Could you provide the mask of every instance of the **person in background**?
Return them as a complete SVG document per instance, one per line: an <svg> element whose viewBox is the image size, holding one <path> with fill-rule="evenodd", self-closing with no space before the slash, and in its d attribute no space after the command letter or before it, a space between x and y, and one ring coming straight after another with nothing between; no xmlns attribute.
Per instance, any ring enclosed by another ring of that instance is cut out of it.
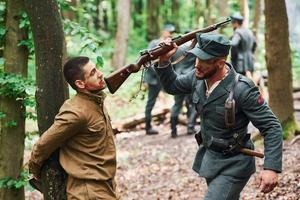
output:
<svg viewBox="0 0 300 200"><path fill-rule="evenodd" d="M145 125L146 135L151 135L158 134L158 131L152 127L151 123L152 119L152 111L157 99L158 95L162 88L156 73L152 66L151 66L145 71L144 82L145 83L148 90L148 97L145 109ZM171 38L173 33L175 32L175 27L171 24L166 24L162 29L160 37L151 41L148 46L148 49L151 49L157 46L163 41L168 38Z"/></svg>
<svg viewBox="0 0 300 200"><path fill-rule="evenodd" d="M116 192L115 173L116 175L116 149L114 141L114 135L109 116L104 105L105 94L102 90L107 86L103 78L103 73L97 69L94 63L87 57L74 57L67 61L63 69L64 76L69 85L78 92L73 98L69 99L64 102L55 118L53 125L42 135L34 146L28 164L29 171L37 181L40 179L40 174L43 164L55 150L59 148L59 162L68 175L66 186L67 200L88 199L97 199L114 200L118 199Z"/></svg>
<svg viewBox="0 0 300 200"><path fill-rule="evenodd" d="M231 40L231 62L233 66L236 71L237 72L243 75L245 75L249 78L253 78L252 77L254 70L254 58L253 54L256 48L256 40L251 30L247 28L243 27L243 22L244 18L238 13L236 13L230 16L232 25L234 32L234 33Z"/></svg>
<svg viewBox="0 0 300 200"><path fill-rule="evenodd" d="M178 95L174 95L174 103L171 109L171 117L170 121L171 127L171 136L172 138L176 138L178 136L177 131L178 117L184 102L187 109L187 116L188 120L187 129L187 134L190 135L194 134L195 130L194 128L197 114L191 98L191 95L180 94ZM186 56L179 62L173 65L174 70L178 75L185 74L193 70L194 66L192 65L195 63L196 57L192 54L187 54L186 51L189 50L191 44L191 40L179 47L174 56L172 56L171 60L174 60L181 59L181 56Z"/></svg>

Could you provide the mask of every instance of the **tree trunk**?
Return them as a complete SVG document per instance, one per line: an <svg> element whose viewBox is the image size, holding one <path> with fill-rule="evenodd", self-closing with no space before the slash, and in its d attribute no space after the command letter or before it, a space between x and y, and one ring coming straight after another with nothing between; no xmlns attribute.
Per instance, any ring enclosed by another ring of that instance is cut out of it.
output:
<svg viewBox="0 0 300 200"><path fill-rule="evenodd" d="M253 28L252 28L254 35L257 40L258 36L257 38L258 35L259 25L261 13L261 0L255 0L255 10L253 24Z"/></svg>
<svg viewBox="0 0 300 200"><path fill-rule="evenodd" d="M133 17L132 15L133 21L133 27L136 28L141 28L143 23L142 17L143 13L143 1L141 0L136 0L134 1L133 2L133 11L132 13Z"/></svg>
<svg viewBox="0 0 300 200"><path fill-rule="evenodd" d="M221 1L217 1L218 12L219 14L218 13L219 17L217 17L222 19L220 20L225 20L229 15L229 9L228 4L229 6L228 0L223 0ZM225 27L221 27L220 30L219 30L221 34L224 34L224 28L227 28Z"/></svg>
<svg viewBox="0 0 300 200"><path fill-rule="evenodd" d="M58 8L57 1L53 0L32 0L30 1L25 1L26 8L30 21L32 29L35 49L36 65L36 81L37 85L36 98L37 105L38 125L40 134L47 130L53 123L55 115L57 114L61 105L68 96L68 92L66 83L63 78L62 67L64 60L64 54L65 46L63 29L61 19ZM66 199L65 188L65 176L63 171L60 167L58 160L58 155L56 151L44 165L42 171L42 185L44 197L45 200L52 199Z"/></svg>
<svg viewBox="0 0 300 200"><path fill-rule="evenodd" d="M286 10L285 2L281 0L265 0L265 15L266 31L265 35L266 55L266 60L268 72L268 84L270 100L269 101L270 106L279 119L283 125L288 122L294 121L294 115L292 91L292 83L291 60L289 41L288 20Z"/></svg>
<svg viewBox="0 0 300 200"><path fill-rule="evenodd" d="M247 28L249 27L249 9L248 0L239 0L240 8L242 16L244 17L243 26Z"/></svg>
<svg viewBox="0 0 300 200"><path fill-rule="evenodd" d="M206 5L205 14L204 25L205 27L209 25L213 24L213 20L211 16L213 15L211 13L212 9L212 5L213 1L212 3L213 0L206 0Z"/></svg>
<svg viewBox="0 0 300 200"><path fill-rule="evenodd" d="M112 61L112 66L116 68L119 68L125 65L127 51L128 41L129 32L130 12L130 0L118 0L118 5L117 3L118 9L118 21L117 32L115 42L115 49Z"/></svg>
<svg viewBox="0 0 300 200"><path fill-rule="evenodd" d="M22 170L24 151L25 125L25 107L22 101L7 97L0 96L0 104L1 109L0 111L6 114L5 118L1 120L0 125L0 178L9 177L16 179L18 178ZM6 28L7 30L5 42L4 55L5 62L4 67L4 72L19 74L25 77L27 76L28 49L24 46L18 46L19 42L27 38L28 31L24 29L19 29L19 21L20 17L18 17L19 13L24 9L24 1L16 0L8 0L6 6L7 10L6 17ZM19 189L0 189L0 199L11 200L19 199L20 200L25 199L24 193L24 189L23 187ZM6 126L5 124L10 121L15 121L17 125L12 127Z"/></svg>
<svg viewBox="0 0 300 200"><path fill-rule="evenodd" d="M158 37L159 35L159 30L160 32L159 25L159 2L157 1L147 1L147 38L148 41L152 40Z"/></svg>
<svg viewBox="0 0 300 200"><path fill-rule="evenodd" d="M100 9L99 9L101 1L99 0L94 0L94 3L96 6L95 16L93 16L93 21L94 27L96 30L97 31L99 30L101 26L100 25Z"/></svg>
<svg viewBox="0 0 300 200"><path fill-rule="evenodd" d="M62 16L66 19L69 19L71 21L75 21L75 14L73 10L70 10L62 12ZM77 3L77 2L76 0L72 0L69 2L70 6L76 7Z"/></svg>
<svg viewBox="0 0 300 200"><path fill-rule="evenodd" d="M111 35L115 35L117 24L117 17L116 0L111 0L110 3L111 1L111 6L112 14L111 12L112 18L112 22L110 28Z"/></svg>
<svg viewBox="0 0 300 200"><path fill-rule="evenodd" d="M202 0L196 0L194 1L195 17L195 24L196 28L198 28L202 26L203 24L203 19L200 18L204 16L203 9L201 9L203 5L202 2Z"/></svg>
<svg viewBox="0 0 300 200"><path fill-rule="evenodd" d="M176 32L180 33L181 32L180 27L180 20L177 19L180 19L180 1L178 0L173 0L172 3L172 7L171 5L172 11L172 22L175 26L176 28Z"/></svg>

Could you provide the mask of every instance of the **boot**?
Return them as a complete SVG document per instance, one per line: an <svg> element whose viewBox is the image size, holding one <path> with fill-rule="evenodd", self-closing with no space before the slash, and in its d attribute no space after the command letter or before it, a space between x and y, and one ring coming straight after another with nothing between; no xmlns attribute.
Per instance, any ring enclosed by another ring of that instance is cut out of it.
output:
<svg viewBox="0 0 300 200"><path fill-rule="evenodd" d="M154 135L158 134L158 131L152 128L151 123L151 119L149 120L150 119L146 119L146 128L145 126L146 131L146 135Z"/></svg>
<svg viewBox="0 0 300 200"><path fill-rule="evenodd" d="M171 123L171 136L172 138L176 138L178 135L177 134L177 130L176 126L177 126L178 117L171 117L170 121Z"/></svg>

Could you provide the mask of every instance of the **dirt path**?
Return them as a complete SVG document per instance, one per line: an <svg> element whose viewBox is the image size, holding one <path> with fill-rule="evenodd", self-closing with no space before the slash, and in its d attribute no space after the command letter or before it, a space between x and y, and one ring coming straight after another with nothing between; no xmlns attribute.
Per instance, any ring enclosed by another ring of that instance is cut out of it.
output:
<svg viewBox="0 0 300 200"><path fill-rule="evenodd" d="M143 131L139 131L119 134L116 141L117 145L118 164L117 179L121 200L195 200L203 199L206 188L207 188L204 179L200 178L191 168L197 149L197 145L193 136L189 136L185 134L185 128L179 125L179 137L175 139L170 138L169 124L162 124L157 127L160 131L160 135L150 136L146 136ZM265 195L259 192L255 186L255 177L257 173L251 178L248 184L242 193L240 200L296 200L300 199L300 142L292 145L285 141L284 148L284 162L283 160L284 172L279 176L280 184L272 193ZM27 199L37 200L41 199L41 195L37 191L31 192L26 192ZM261 168L262 164L262 159L257 159L257 166L258 172ZM261 147L256 145L258 150L262 151Z"/></svg>
<svg viewBox="0 0 300 200"><path fill-rule="evenodd" d="M184 127L180 127L180 137L171 140L168 126L159 125L160 134L155 136L146 136L143 131L132 133L125 133L117 136L118 160L118 164L117 179L121 195L123 200L137 200L141 199L146 200L190 200L203 199L206 188L207 188L204 179L198 177L196 173L191 169L194 157L197 150L197 145L193 136L185 135L185 131ZM284 171L280 176L280 184L273 192L267 195L262 194L256 189L255 182L255 177L257 173L251 179L241 195L241 199L246 200L254 200L252 199L262 200L266 199L271 200L293 200L300 199L300 166L299 162L300 156L300 144L289 145L286 141L284 148ZM261 168L262 164L262 159L257 159L257 166L258 172ZM258 146L258 150L263 150Z"/></svg>

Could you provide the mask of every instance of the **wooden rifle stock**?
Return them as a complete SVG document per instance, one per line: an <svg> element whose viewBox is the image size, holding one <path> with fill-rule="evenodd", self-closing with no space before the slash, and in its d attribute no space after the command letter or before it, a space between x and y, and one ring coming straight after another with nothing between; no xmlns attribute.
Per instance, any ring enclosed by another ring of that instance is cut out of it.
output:
<svg viewBox="0 0 300 200"><path fill-rule="evenodd" d="M172 47L174 46L170 46L162 44L150 50L148 50L141 52L141 55L135 64L130 64L123 67L115 71L107 77L105 79L106 84L109 90L112 94L116 92L118 89L130 75L131 73L135 73L139 71L139 70L144 64L148 63L153 60L155 60L160 56L165 54L174 48ZM172 41L178 46L179 46L195 38L196 37L196 33L205 33L213 31L224 25L228 24L231 20L229 18L225 20L225 21L214 24L202 29L198 29L194 31L172 38Z"/></svg>

